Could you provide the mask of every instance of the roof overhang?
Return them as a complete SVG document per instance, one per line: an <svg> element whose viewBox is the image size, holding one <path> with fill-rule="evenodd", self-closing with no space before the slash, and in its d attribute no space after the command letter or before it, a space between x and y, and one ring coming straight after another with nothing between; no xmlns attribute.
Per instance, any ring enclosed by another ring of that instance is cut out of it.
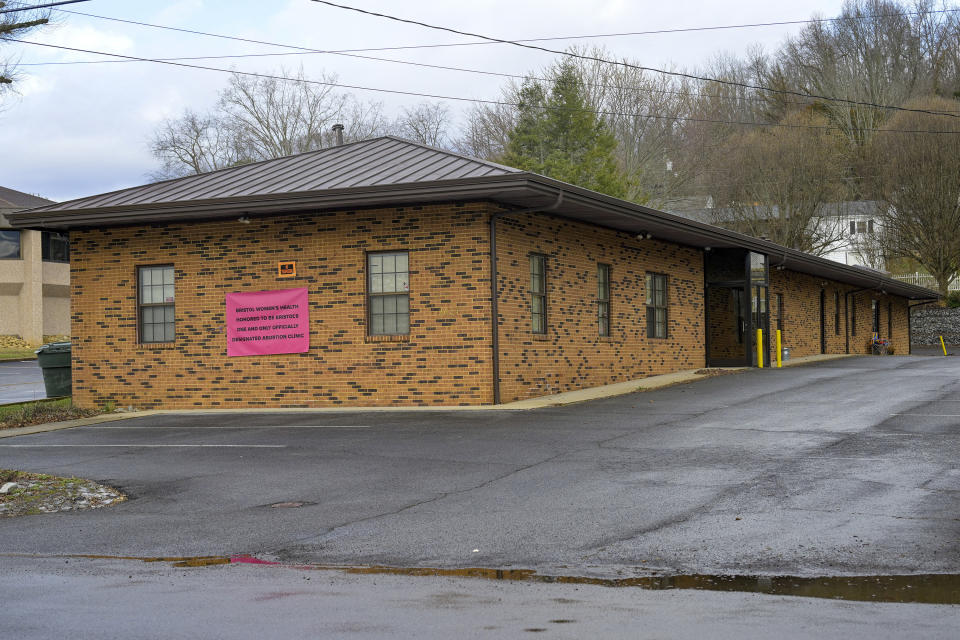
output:
<svg viewBox="0 0 960 640"><path fill-rule="evenodd" d="M784 268L865 288L871 288L913 299L934 299L940 296L934 291L893 279L880 273L842 264L781 246L770 242L639 205L535 174L523 172L510 175L335 189L317 191L89 208L70 208L67 202L7 215L17 227L65 230L156 223L196 222L247 216L269 215L335 209L348 209L455 201L487 200L518 209L551 208L551 214L636 235L649 234L655 238L702 249L742 248L767 255L771 266ZM559 206L554 207L561 192L564 196Z"/></svg>

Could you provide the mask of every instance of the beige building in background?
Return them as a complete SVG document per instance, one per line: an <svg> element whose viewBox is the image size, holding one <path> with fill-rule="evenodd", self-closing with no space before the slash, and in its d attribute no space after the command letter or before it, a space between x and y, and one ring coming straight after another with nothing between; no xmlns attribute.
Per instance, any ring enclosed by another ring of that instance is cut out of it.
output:
<svg viewBox="0 0 960 640"><path fill-rule="evenodd" d="M0 335L14 335L31 344L40 344L45 336L70 334L69 269L69 242L66 233L11 228L5 214L54 203L46 199L0 186Z"/></svg>

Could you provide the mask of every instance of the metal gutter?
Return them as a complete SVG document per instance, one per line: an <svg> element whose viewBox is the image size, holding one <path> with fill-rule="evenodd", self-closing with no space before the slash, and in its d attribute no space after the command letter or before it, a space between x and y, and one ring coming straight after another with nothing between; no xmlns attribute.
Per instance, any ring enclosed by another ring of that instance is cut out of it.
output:
<svg viewBox="0 0 960 640"><path fill-rule="evenodd" d="M492 180L488 178L472 178L432 183L419 183L325 190L314 192L264 194L207 200L164 202L86 209L59 209L44 207L18 212L12 222L21 227L64 228L89 227L176 221L201 221L245 214L290 212L309 210L361 207L402 202L457 200L470 198L489 199L491 192L530 190L525 174L515 176L497 176ZM543 193L555 193L556 189L533 189Z"/></svg>

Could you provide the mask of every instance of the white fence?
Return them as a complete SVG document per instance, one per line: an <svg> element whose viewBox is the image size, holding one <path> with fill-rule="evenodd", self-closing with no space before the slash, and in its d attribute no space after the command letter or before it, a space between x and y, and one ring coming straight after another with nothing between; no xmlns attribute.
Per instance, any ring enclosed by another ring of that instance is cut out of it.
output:
<svg viewBox="0 0 960 640"><path fill-rule="evenodd" d="M937 284L935 278L928 274L916 272L914 274L896 275L891 275L892 278L912 284L928 288L933 290L937 290ZM948 291L960 291L960 277L955 277L948 286Z"/></svg>

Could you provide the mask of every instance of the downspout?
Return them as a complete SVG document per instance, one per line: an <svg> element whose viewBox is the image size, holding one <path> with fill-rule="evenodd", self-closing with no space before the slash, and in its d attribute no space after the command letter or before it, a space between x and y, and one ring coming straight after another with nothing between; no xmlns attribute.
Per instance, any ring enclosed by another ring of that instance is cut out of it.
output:
<svg viewBox="0 0 960 640"><path fill-rule="evenodd" d="M844 311L845 317L845 353L850 355L850 315L849 311L850 307L849 302L849 296L865 291L879 289L883 283L879 279L877 285L872 287L866 287L845 292L844 297L845 307Z"/></svg>
<svg viewBox="0 0 960 640"><path fill-rule="evenodd" d="M520 214L536 212L548 212L556 210L563 202L564 192L558 192L556 201L548 207L536 207L514 210L495 212L490 214L489 221L489 238L491 275L490 279L491 289L491 329L493 396L493 404L499 405L501 401L500 391L499 328L498 295L498 277L496 243L496 222L498 218L507 215Z"/></svg>

